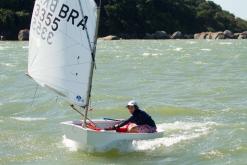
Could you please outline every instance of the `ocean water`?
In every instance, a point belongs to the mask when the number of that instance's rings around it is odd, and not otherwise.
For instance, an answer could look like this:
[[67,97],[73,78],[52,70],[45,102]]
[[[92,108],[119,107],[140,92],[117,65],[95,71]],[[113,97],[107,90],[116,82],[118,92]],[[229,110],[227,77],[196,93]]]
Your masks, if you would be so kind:
[[110,165],[138,164],[147,165],[151,164],[188,165],[227,165],[247,165],[247,159],[247,40],[222,40],[218,41],[210,40],[135,40],[103,41],[99,40],[97,50],[97,69],[94,74],[92,94],[92,105],[95,109],[89,114],[89,118],[100,118],[104,117],[119,118],[127,118],[129,115],[124,106],[129,99],[136,99],[142,108],[146,110],[155,120],[159,127],[165,130],[164,137],[151,140],[137,140],[127,144],[117,145],[106,151],[89,152],[80,150],[69,141],[64,139],[60,122],[68,120],[79,119],[79,115],[72,111],[64,100],[48,90],[39,87],[25,75],[27,68],[28,42],[0,42],[0,164],[36,164],[40,165],[49,164],[66,164],[81,165],[112,164]]

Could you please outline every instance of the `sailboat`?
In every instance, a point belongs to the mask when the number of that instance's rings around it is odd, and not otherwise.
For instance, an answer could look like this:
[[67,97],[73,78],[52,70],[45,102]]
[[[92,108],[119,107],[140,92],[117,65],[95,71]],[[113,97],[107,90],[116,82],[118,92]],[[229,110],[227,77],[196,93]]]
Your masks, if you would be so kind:
[[97,0],[37,0],[35,2],[30,29],[29,53],[28,62],[28,76],[32,78],[37,84],[50,90],[61,96],[68,101],[68,105],[82,116],[84,120],[66,121],[61,123],[65,133],[66,138],[73,140],[81,148],[99,148],[106,147],[115,142],[123,140],[149,139],[161,137],[164,131],[160,130],[154,133],[122,133],[111,130],[108,131],[103,128],[110,127],[120,122],[120,120],[96,119],[92,120],[88,118],[88,112],[90,108],[90,103],[93,73],[95,66],[95,61],[97,38],[101,1]]

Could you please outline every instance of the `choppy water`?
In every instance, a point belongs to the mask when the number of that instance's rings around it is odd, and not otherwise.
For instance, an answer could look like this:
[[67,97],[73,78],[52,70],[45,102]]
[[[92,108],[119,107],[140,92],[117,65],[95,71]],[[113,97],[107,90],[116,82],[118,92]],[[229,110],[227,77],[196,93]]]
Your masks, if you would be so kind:
[[127,111],[124,110],[124,106],[129,99],[134,99],[138,100],[142,108],[149,112],[159,125],[166,130],[165,137],[152,140],[133,141],[130,145],[121,145],[115,146],[116,149],[105,152],[91,153],[80,151],[67,141],[63,139],[63,135],[59,122],[79,118],[77,114],[71,111],[63,100],[47,90],[38,88],[35,99],[33,99],[37,85],[26,77],[28,42],[0,42],[0,164],[116,164],[175,164],[195,164],[199,165],[224,164],[231,164],[242,165],[247,164],[247,53],[247,41],[231,40],[216,41],[182,40],[157,41],[125,40],[107,42],[99,40],[97,52],[97,69],[95,73],[93,85],[93,105],[95,109],[89,116],[93,118],[110,117],[123,118],[128,116]]

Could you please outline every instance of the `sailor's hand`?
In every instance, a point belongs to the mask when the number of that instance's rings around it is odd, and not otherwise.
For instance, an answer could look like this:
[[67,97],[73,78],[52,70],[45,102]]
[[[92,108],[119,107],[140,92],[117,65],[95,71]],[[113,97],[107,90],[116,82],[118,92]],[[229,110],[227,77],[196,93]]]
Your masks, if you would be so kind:
[[114,127],[114,131],[115,130],[120,126],[117,124],[112,127]]

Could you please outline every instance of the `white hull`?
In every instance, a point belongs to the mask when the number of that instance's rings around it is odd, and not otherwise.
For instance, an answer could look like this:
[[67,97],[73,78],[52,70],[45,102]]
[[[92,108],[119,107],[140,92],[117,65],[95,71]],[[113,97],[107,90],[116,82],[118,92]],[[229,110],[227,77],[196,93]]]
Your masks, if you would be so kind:
[[[80,149],[85,150],[83,149],[88,149],[92,150],[100,148],[100,149],[104,148],[108,148],[111,144],[117,143],[123,141],[142,140],[158,138],[163,136],[163,130],[159,130],[158,129],[156,133],[122,133],[114,131],[104,131],[106,130],[97,131],[87,128],[83,128],[82,125],[83,121],[68,121],[60,123],[64,126],[63,127],[64,133],[67,139],[73,140]],[[118,121],[96,120],[92,120],[96,124],[98,128],[106,128],[114,125],[118,123]]]

